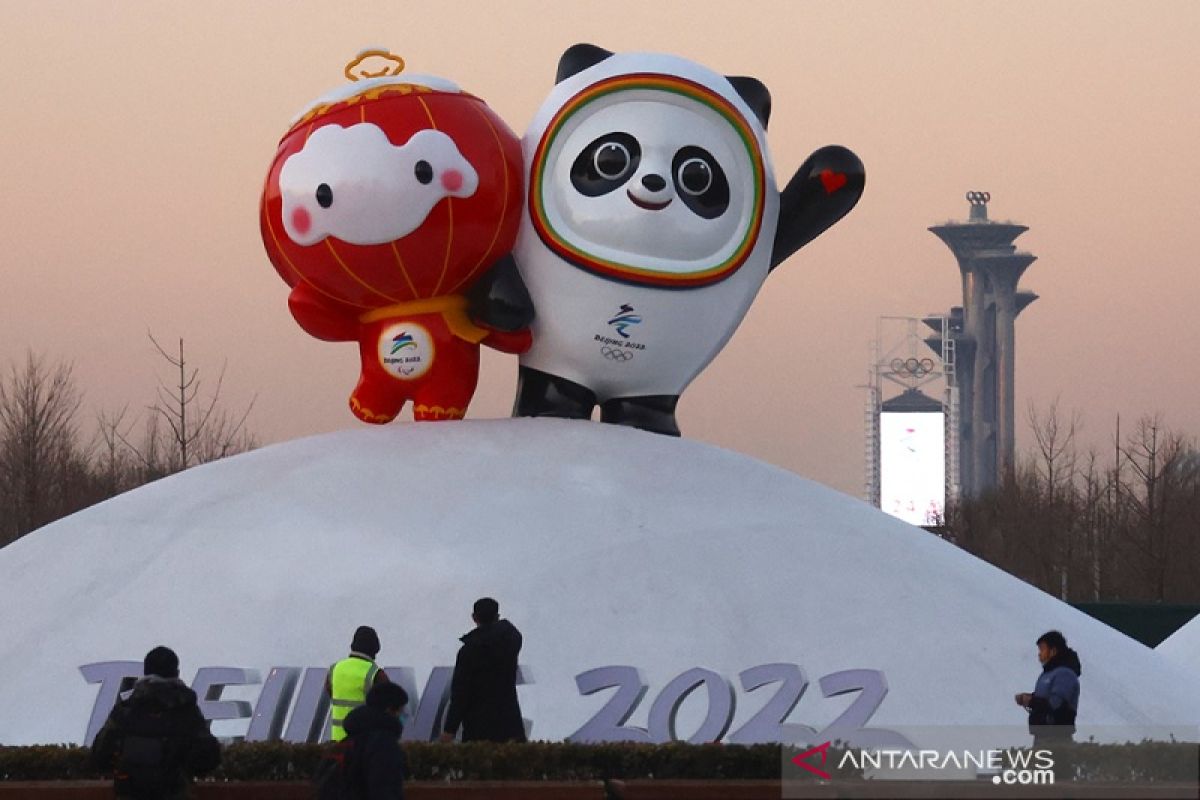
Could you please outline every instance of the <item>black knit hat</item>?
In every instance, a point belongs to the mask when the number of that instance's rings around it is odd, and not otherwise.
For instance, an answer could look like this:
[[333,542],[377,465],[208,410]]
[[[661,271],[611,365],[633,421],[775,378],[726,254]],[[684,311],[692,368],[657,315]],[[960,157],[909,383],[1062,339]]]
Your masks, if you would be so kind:
[[405,708],[409,700],[408,692],[399,685],[391,682],[383,682],[375,685],[368,691],[365,700],[367,706],[384,710]]
[[158,646],[149,651],[144,658],[144,675],[148,676],[152,675],[164,678],[177,678],[179,674],[179,660],[176,654],[170,649],[164,646]]
[[351,645],[351,650],[357,652],[367,655],[373,659],[378,653],[380,649],[380,642],[376,632],[371,626],[361,626],[356,629]]

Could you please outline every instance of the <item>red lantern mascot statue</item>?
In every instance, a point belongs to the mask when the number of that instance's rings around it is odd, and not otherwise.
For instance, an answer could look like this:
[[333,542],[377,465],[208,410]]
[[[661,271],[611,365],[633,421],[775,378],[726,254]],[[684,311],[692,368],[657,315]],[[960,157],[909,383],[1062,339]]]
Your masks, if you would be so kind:
[[[313,337],[329,341],[358,341],[362,375],[348,402],[355,416],[368,423],[389,423],[410,400],[417,420],[462,418],[478,383],[479,343],[508,353],[523,353],[530,345],[531,302],[510,257],[522,211],[522,159],[519,139],[485,103],[441,78],[401,74],[404,61],[384,51],[367,51],[345,68],[350,84],[323,97],[299,117],[281,141],[265,185],[260,212],[263,241],[273,265],[290,288],[289,307],[298,324]],[[383,68],[368,72],[367,62],[383,63]]]

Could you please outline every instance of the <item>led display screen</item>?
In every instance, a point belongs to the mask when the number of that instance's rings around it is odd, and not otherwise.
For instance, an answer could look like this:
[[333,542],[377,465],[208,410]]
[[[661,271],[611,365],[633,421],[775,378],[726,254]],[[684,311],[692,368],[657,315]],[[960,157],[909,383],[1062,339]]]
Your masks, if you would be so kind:
[[914,525],[939,524],[944,511],[945,487],[944,414],[937,412],[882,412],[880,418],[880,506],[882,510]]

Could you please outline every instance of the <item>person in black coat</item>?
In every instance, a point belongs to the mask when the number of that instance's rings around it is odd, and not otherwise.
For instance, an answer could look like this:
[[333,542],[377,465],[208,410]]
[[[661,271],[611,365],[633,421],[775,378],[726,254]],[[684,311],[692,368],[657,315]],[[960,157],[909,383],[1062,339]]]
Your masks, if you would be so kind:
[[199,709],[195,692],[178,679],[179,663],[176,653],[165,647],[155,647],[144,658],[144,677],[137,682],[128,697],[119,700],[95,739],[91,752],[93,767],[106,774],[113,774],[116,797],[140,800],[175,800],[187,797],[192,776],[210,772],[218,766],[221,756],[220,746]]
[[499,604],[492,598],[483,598],[475,602],[472,615],[477,628],[460,638],[463,644],[458,653],[452,680],[450,702],[443,728],[442,741],[453,741],[461,724],[463,741],[527,741],[516,689],[518,658],[522,643],[521,633],[508,620],[499,620]]
[[346,718],[344,727],[352,748],[352,754],[349,758],[350,787],[354,795],[362,800],[403,800],[403,785],[407,770],[407,762],[399,743],[402,732],[400,716],[409,699],[407,692],[397,683],[381,683],[372,687],[367,694],[365,704],[352,710]]

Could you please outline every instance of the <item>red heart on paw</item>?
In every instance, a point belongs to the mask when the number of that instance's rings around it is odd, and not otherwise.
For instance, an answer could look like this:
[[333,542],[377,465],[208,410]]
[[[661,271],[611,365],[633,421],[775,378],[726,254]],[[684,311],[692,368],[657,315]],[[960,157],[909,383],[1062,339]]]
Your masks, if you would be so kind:
[[847,184],[847,176],[843,173],[835,172],[829,169],[825,169],[820,174],[820,179],[827,194],[832,194]]

